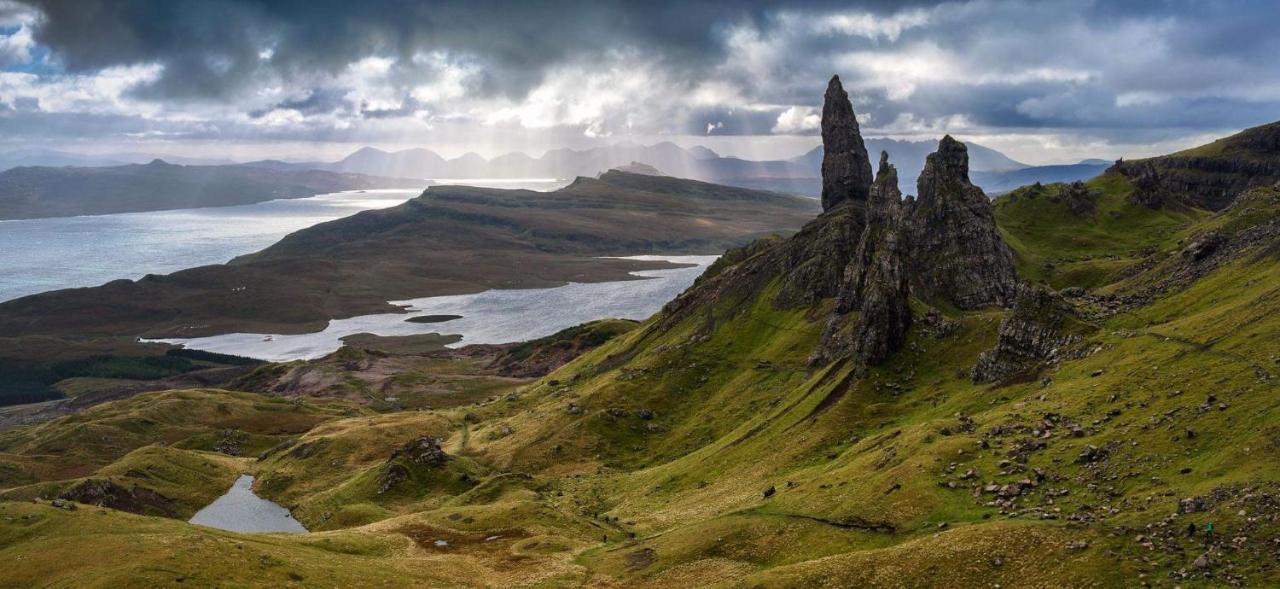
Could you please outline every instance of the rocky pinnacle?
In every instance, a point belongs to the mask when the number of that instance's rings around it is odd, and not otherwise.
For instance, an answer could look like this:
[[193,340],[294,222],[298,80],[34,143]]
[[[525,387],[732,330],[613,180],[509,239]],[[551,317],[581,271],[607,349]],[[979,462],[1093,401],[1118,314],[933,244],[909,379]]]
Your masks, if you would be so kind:
[[1019,281],[1011,252],[1000,236],[988,197],[969,180],[967,147],[947,135],[940,142],[936,152],[929,155],[918,181],[918,197],[909,213],[912,281],[917,295],[925,300],[940,299],[962,309],[1011,305],[1018,293]]
[[822,187],[821,200],[824,212],[848,202],[861,202],[867,199],[872,182],[872,171],[867,150],[860,135],[859,126],[851,103],[838,76],[832,76],[825,94],[821,128],[824,152],[821,170],[822,176]]
[[904,344],[911,321],[910,294],[907,270],[906,245],[902,231],[903,219],[903,204],[895,168],[889,164],[887,154],[881,153],[879,172],[869,194],[866,211],[866,226],[860,238],[856,252],[845,271],[835,310],[811,363],[820,364],[841,356],[849,356],[859,371],[883,361]]

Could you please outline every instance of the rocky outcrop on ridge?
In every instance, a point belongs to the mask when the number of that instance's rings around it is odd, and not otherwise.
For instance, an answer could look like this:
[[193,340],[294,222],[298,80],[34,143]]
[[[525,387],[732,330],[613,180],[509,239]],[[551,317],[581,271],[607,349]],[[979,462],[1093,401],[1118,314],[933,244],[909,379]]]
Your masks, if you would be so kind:
[[1223,210],[1239,195],[1250,188],[1271,185],[1280,180],[1280,121],[1246,130],[1202,147],[1171,155],[1132,161],[1119,161],[1107,171],[1124,175],[1135,186],[1130,201],[1155,208],[1174,202],[1180,202],[1213,211]]
[[394,451],[383,466],[377,477],[378,494],[385,494],[410,478],[411,473],[410,469],[419,467],[430,468],[441,468],[452,458],[440,447],[440,439],[423,436],[410,441]]
[[838,76],[832,76],[825,94],[821,128],[824,152],[821,168],[822,180],[821,202],[824,211],[829,211],[838,206],[850,202],[863,202],[867,199],[872,181],[872,173],[868,153],[861,137],[858,123],[850,101]]
[[942,299],[960,309],[974,309],[989,306],[1009,306],[1016,296],[1019,281],[1011,252],[999,235],[989,200],[980,188],[969,182],[967,147],[948,135],[941,140],[937,151],[929,156],[918,182],[918,197],[909,207],[908,221],[912,280],[916,295],[927,301]]
[[172,500],[148,488],[136,486],[131,489],[122,486],[108,479],[88,479],[60,493],[59,499],[90,505],[105,507],[142,515],[158,515],[166,517],[177,517],[177,509]]
[[984,383],[1002,381],[1028,372],[1043,363],[1055,359],[1064,353],[1069,345],[1079,339],[1067,329],[1074,316],[1071,306],[1054,292],[1046,288],[1037,286],[1027,286],[1022,289],[1011,312],[999,326],[997,343],[993,348],[982,353],[971,372],[972,380],[976,383]]

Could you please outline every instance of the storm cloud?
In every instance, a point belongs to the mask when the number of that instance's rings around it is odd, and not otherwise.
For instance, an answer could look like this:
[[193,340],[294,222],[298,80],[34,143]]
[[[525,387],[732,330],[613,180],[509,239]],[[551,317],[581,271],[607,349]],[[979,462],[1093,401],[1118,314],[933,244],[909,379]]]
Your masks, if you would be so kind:
[[36,119],[67,133],[81,123],[86,134],[139,129],[242,140],[259,128],[263,137],[375,141],[411,131],[522,129],[605,139],[633,136],[812,135],[821,88],[832,73],[841,74],[869,133],[927,137],[949,131],[1047,153],[1116,152],[1137,141],[1176,141],[1280,119],[1280,42],[1270,29],[1280,18],[1280,5],[1270,1],[1206,2],[963,1],[959,2],[627,2],[621,1],[469,2],[244,0],[101,0],[9,2],[0,8],[0,132],[25,133]]

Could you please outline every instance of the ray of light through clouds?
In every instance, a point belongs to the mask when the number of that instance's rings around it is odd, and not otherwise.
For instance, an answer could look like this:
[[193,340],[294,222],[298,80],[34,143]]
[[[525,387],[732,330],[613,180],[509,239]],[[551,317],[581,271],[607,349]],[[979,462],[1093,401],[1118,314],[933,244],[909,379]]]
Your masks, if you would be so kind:
[[485,2],[174,0],[0,1],[0,149],[39,145],[100,152],[142,145],[161,153],[310,159],[340,156],[366,143],[390,148],[426,146],[451,156],[474,150],[485,155],[626,141],[645,143],[668,139],[745,157],[791,157],[817,144],[821,91],[832,72],[844,78],[867,134],[920,139],[953,132],[1032,164],[1155,154],[1280,118],[1280,42],[1270,29],[1280,18],[1280,4],[1268,1],[1164,2],[999,1],[927,2],[621,2]]

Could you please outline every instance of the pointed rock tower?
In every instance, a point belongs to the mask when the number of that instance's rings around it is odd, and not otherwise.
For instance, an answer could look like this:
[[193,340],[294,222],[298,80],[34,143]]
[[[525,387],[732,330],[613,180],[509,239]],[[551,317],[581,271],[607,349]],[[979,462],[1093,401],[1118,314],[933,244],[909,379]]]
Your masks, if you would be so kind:
[[967,147],[948,135],[941,140],[936,152],[929,155],[918,181],[918,196],[909,214],[912,282],[917,296],[925,300],[943,300],[963,310],[991,306],[1010,306],[1017,297],[1019,282],[1011,252],[999,234],[988,197],[969,180]]
[[825,93],[821,129],[824,151],[821,169],[822,179],[821,203],[824,211],[828,211],[840,205],[850,202],[863,202],[867,199],[872,181],[872,171],[867,150],[861,137],[858,123],[850,101],[838,76],[833,76]]
[[882,152],[877,176],[871,188],[866,209],[866,227],[861,236],[855,253],[846,269],[833,315],[824,333],[822,342],[811,359],[811,364],[820,364],[839,357],[849,357],[859,371],[882,362],[903,345],[911,323],[910,288],[907,273],[907,249],[902,230],[903,220],[903,206],[896,169],[888,163],[887,153]]

